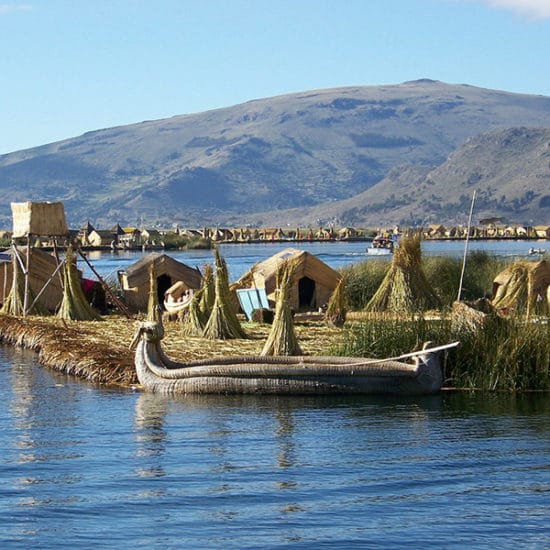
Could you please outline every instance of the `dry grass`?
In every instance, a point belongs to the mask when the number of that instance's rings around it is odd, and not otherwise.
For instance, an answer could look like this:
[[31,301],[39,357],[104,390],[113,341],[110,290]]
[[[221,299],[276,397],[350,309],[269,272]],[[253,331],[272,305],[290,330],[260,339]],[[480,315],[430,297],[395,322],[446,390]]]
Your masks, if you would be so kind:
[[[134,367],[133,352],[128,348],[136,330],[136,322],[121,315],[103,316],[104,322],[84,321],[66,321],[53,317],[16,317],[0,315],[0,341],[20,346],[37,351],[39,363],[55,370],[74,375],[98,384],[130,386],[138,384]],[[247,339],[210,340],[200,337],[191,337],[184,334],[181,323],[175,321],[165,323],[165,334],[163,347],[168,356],[179,361],[185,361],[229,355],[260,355],[271,327],[267,324],[242,323],[247,335]],[[308,321],[294,325],[304,355],[326,355],[330,347],[342,338],[342,330],[327,327],[322,321]]]

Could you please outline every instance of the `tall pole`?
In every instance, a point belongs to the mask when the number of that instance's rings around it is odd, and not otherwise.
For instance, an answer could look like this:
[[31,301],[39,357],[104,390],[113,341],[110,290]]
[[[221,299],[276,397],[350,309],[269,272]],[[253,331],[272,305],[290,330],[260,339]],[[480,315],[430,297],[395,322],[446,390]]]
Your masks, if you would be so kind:
[[31,235],[30,232],[27,236],[26,264],[26,269],[24,285],[23,311],[23,316],[26,316],[30,289],[29,288],[30,269],[31,251]]
[[472,219],[475,200],[476,195],[476,191],[474,189],[473,193],[471,205],[468,222],[467,231],[465,242],[464,254],[460,279],[459,286],[457,301],[460,302],[464,275],[465,271],[467,252],[469,240],[470,231]]

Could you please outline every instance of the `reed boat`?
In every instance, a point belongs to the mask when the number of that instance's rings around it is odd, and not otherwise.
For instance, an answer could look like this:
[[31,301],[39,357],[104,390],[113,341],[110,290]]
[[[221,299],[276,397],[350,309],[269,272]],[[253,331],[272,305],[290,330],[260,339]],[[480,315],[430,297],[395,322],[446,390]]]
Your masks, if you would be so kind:
[[[131,346],[135,348],[135,365],[139,382],[144,390],[164,394],[273,394],[306,395],[358,394],[426,395],[439,393],[442,383],[442,374],[438,356],[441,350],[456,346],[457,342],[433,348],[430,343],[426,343],[423,350],[406,354],[397,358],[381,359],[369,359],[354,357],[304,356],[236,356],[220,357],[184,363],[174,361],[166,356],[161,346],[164,330],[161,322],[147,321],[139,324]],[[413,358],[413,363],[401,362],[405,358]]]

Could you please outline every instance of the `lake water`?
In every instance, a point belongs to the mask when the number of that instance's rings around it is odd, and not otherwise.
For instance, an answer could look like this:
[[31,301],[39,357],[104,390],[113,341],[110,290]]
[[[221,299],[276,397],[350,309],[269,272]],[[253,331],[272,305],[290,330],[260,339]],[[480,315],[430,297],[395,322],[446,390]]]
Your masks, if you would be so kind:
[[[255,263],[265,259],[288,247],[296,248],[310,252],[335,269],[351,264],[381,258],[366,255],[367,242],[289,242],[281,243],[221,244],[219,248],[221,256],[226,260],[230,281],[235,281]],[[550,253],[550,243],[534,241],[509,240],[505,241],[469,241],[468,251],[484,251],[491,255],[513,258],[527,258],[530,246],[546,248]],[[102,277],[115,276],[117,271],[125,269],[142,257],[142,253],[137,251],[121,251],[116,253],[96,251],[88,253],[88,257]],[[427,256],[432,255],[463,257],[465,246],[464,241],[422,241],[422,254]],[[167,254],[192,267],[200,267],[206,263],[213,263],[213,252],[209,250],[192,250],[190,251],[166,251]],[[87,275],[93,277],[85,263],[80,260],[79,265]]]
[[[276,548],[550,548],[550,396],[535,394],[519,396],[451,393],[429,398],[213,396],[164,397],[131,391],[100,388],[37,366],[34,353],[0,345],[0,548],[228,548],[243,549]],[[256,261],[272,255],[278,245],[231,245],[221,248],[234,278]],[[313,243],[307,248],[336,267],[364,255],[364,242],[344,247]],[[137,260],[134,254],[105,255],[92,259],[105,275]],[[210,251],[176,254],[190,266],[212,260]],[[445,253],[460,254],[464,244],[457,243],[457,250]],[[501,254],[515,254],[509,248]]]

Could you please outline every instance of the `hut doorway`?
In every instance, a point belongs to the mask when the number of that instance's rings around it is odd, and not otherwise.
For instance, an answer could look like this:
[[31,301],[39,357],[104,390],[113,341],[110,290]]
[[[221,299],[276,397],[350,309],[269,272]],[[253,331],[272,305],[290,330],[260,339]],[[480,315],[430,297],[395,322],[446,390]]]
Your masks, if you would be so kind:
[[315,307],[315,281],[308,277],[304,277],[299,280],[298,285],[298,300],[299,308],[310,308]]
[[163,274],[157,277],[157,293],[158,303],[162,305],[164,302],[164,295],[167,290],[172,286],[172,281],[169,275]]

